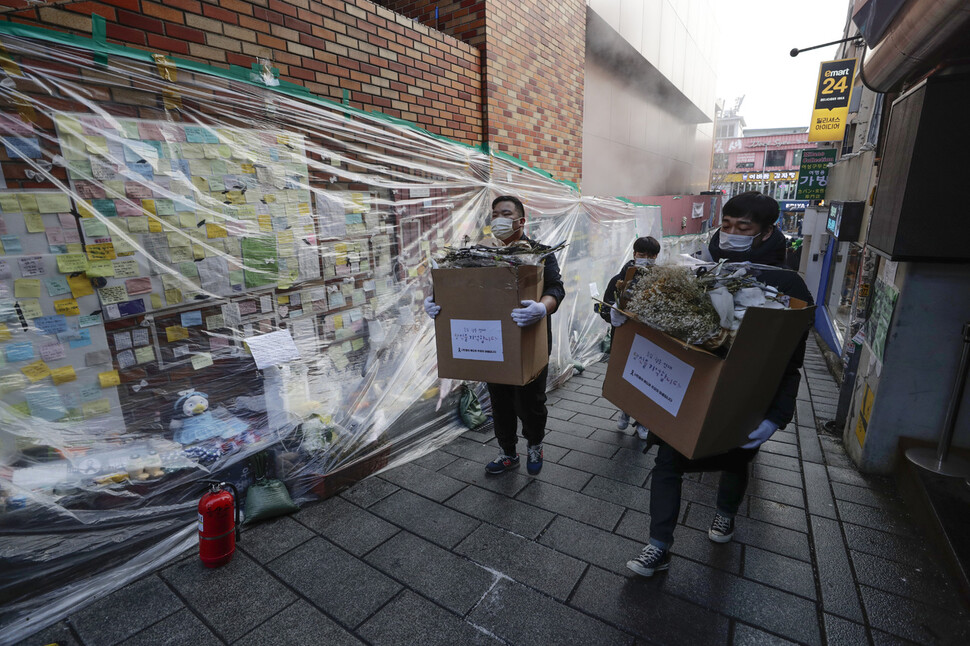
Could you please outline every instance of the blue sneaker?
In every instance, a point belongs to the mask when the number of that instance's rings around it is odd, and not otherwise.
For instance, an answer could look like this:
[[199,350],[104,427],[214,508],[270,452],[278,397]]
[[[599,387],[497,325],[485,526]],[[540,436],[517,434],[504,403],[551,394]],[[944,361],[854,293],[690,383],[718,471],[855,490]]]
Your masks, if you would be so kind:
[[486,472],[490,474],[500,474],[506,471],[514,468],[518,466],[520,461],[518,455],[507,455],[502,453],[494,460],[486,465],[485,468]]
[[541,471],[543,463],[543,452],[542,443],[528,447],[527,470],[530,475],[536,475]]

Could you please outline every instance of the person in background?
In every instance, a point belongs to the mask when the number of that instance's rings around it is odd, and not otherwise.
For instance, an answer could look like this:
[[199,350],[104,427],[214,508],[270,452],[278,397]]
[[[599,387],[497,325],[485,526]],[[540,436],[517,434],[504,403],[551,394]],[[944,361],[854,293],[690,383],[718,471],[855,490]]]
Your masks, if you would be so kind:
[[[714,516],[708,534],[710,541],[727,544],[733,536],[736,516],[748,484],[750,462],[755,458],[761,445],[779,429],[785,427],[793,417],[808,333],[807,331],[790,358],[779,383],[752,383],[749,387],[769,389],[775,394],[760,424],[749,434],[747,442],[723,454],[696,460],[686,458],[661,440],[652,474],[650,504],[650,539],[638,557],[627,562],[627,567],[638,575],[649,577],[656,572],[668,569],[674,530],[680,513],[682,479],[685,472],[721,471]],[[786,240],[774,225],[779,213],[777,201],[757,192],[746,192],[732,198],[723,206],[721,227],[710,240],[709,253],[715,262],[724,259],[734,262],[748,261],[784,267]],[[775,287],[782,293],[812,304],[811,292],[797,273],[784,269],[762,271],[758,277],[761,282]],[[626,318],[620,315],[613,325],[622,325]]]
[[[616,326],[613,322],[613,318],[618,314],[612,307],[616,303],[617,298],[616,287],[617,281],[624,280],[627,269],[632,266],[649,266],[654,264],[661,249],[660,243],[654,237],[646,236],[637,238],[633,245],[633,258],[625,263],[617,274],[608,281],[604,294],[603,301],[611,307],[605,307],[598,304],[593,308],[603,319],[611,324],[610,336],[612,336]],[[648,440],[649,430],[634,419],[634,429],[641,440]],[[617,428],[621,430],[626,429],[630,422],[630,416],[621,410],[617,422]]]
[[[543,462],[543,441],[547,417],[546,398],[547,366],[528,384],[521,386],[487,383],[491,403],[494,429],[501,451],[498,457],[486,465],[485,469],[488,474],[499,474],[517,467],[521,462],[516,449],[518,420],[522,421],[522,433],[527,441],[527,470],[530,475],[537,475],[541,470]],[[520,328],[533,325],[554,313],[565,296],[565,292],[558,262],[553,253],[545,257],[543,274],[544,288],[539,301],[521,300],[522,307],[513,309],[509,314]],[[523,233],[526,221],[524,206],[519,199],[513,196],[501,196],[492,201],[491,234],[506,246],[522,240],[537,244]],[[442,310],[434,301],[432,296],[424,300],[424,308],[429,317],[435,318]],[[552,347],[552,320],[547,323],[547,342],[549,355]]]

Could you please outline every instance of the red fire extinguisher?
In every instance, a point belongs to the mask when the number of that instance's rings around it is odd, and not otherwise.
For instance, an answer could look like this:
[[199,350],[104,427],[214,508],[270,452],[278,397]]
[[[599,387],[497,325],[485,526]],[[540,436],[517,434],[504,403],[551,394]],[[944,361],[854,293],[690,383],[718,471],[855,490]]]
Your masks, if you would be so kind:
[[[233,556],[240,532],[238,493],[234,486],[225,482],[207,481],[210,487],[199,502],[198,511],[199,551],[201,560],[206,567],[215,568],[228,563]],[[231,493],[224,488],[230,489]]]

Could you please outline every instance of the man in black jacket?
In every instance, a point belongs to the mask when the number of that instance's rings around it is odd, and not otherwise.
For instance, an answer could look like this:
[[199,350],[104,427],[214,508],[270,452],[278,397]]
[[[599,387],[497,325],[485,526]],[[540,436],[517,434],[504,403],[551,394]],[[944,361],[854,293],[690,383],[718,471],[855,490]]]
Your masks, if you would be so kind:
[[[547,419],[546,396],[548,365],[528,384],[521,386],[487,383],[491,403],[494,429],[501,451],[498,457],[486,465],[486,473],[499,474],[517,467],[520,461],[516,448],[518,419],[522,421],[522,433],[527,441],[527,473],[537,475],[542,468],[544,431]],[[564,288],[557,259],[553,253],[544,258],[543,291],[539,301],[526,300],[521,302],[522,307],[513,309],[509,315],[520,328],[533,325],[554,313],[565,296]],[[536,244],[524,235],[525,219],[524,207],[519,199],[513,196],[499,196],[492,202],[491,227],[492,234],[507,246],[521,240]],[[426,313],[433,319],[442,309],[429,296],[424,303]],[[547,342],[550,355],[552,344],[552,325],[550,319],[547,324]]]
[[[669,567],[673,534],[680,511],[682,478],[685,472],[721,471],[715,512],[709,532],[709,539],[718,543],[730,542],[734,531],[735,518],[748,484],[749,465],[761,446],[777,430],[786,426],[793,417],[807,337],[807,331],[790,358],[780,384],[753,384],[754,388],[773,388],[775,395],[759,426],[751,432],[746,443],[721,455],[695,460],[687,459],[661,440],[652,475],[649,541],[638,557],[628,562],[627,567],[641,576],[650,576]],[[754,191],[734,196],[722,209],[722,226],[711,239],[709,250],[713,260],[744,261],[783,267],[785,258],[785,237],[774,227],[779,211],[777,201]],[[759,281],[778,288],[781,293],[812,303],[812,296],[798,273],[784,269],[760,271]]]

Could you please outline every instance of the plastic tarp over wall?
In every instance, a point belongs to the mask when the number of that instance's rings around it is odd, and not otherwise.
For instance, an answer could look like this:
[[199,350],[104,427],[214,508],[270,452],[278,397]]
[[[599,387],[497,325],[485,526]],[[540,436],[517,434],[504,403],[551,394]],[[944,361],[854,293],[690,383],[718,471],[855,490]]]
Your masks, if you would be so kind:
[[220,69],[4,22],[0,28],[0,164],[4,185],[0,201],[0,642],[15,641],[196,546],[196,506],[206,479],[251,484],[250,456],[265,451],[271,475],[283,480],[298,503],[324,497],[381,468],[412,459],[448,442],[464,430],[457,413],[458,385],[437,378],[433,329],[420,304],[430,290],[429,261],[447,246],[478,241],[495,195],[516,194],[529,210],[528,235],[547,243],[569,242],[559,255],[567,296],[554,320],[550,388],[600,357],[599,343],[608,328],[592,311],[591,297],[630,255],[635,232],[660,229],[632,204],[614,199],[582,198],[575,188],[505,157],[436,137],[407,123],[319,99],[299,87],[276,81],[271,69]]

